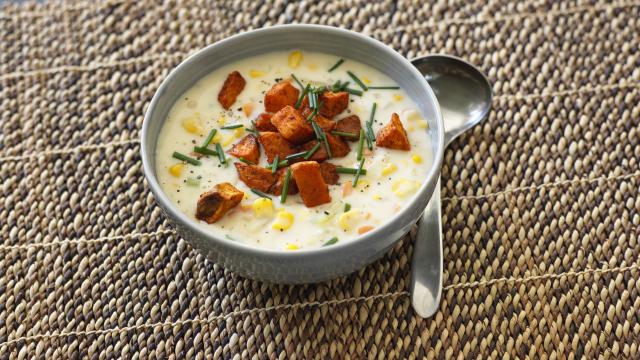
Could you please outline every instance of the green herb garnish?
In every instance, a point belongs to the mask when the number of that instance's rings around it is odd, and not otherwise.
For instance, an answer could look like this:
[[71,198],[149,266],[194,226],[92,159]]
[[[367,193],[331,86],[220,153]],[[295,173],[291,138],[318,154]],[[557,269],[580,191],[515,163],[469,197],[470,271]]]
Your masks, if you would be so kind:
[[356,187],[360,176],[362,173],[362,167],[364,163],[364,159],[365,158],[361,159],[356,172],[353,182],[353,187]]
[[291,76],[297,84],[301,89],[304,89],[304,86],[298,78],[293,74],[291,74]]
[[200,180],[196,178],[190,177],[185,180],[187,181],[185,181],[188,186],[199,186],[200,182]]
[[354,81],[357,84],[361,87],[363,91],[367,91],[368,89],[368,88],[353,72],[349,71],[347,71],[347,73]]
[[397,86],[396,86],[369,86],[368,89],[377,89],[384,90],[382,89],[397,90],[401,88]]
[[358,138],[358,134],[351,133],[338,131],[332,131],[331,134],[338,136],[353,138]]
[[357,160],[359,160],[363,159],[363,147],[365,135],[363,129],[360,129],[359,136],[359,140],[357,150]]
[[217,156],[218,155],[217,152],[211,149],[205,147],[201,147],[195,146],[192,151],[205,155]]
[[307,118],[307,122],[311,121],[313,119],[317,116],[319,109],[319,107],[315,107],[312,112]]
[[266,194],[263,192],[256,189],[250,188],[251,192],[252,192],[260,197],[265,198],[271,199],[269,198],[271,197],[267,194]]
[[232,124],[234,125],[229,125],[221,127],[221,129],[229,130],[232,129],[236,129],[244,126],[241,124]]
[[[357,168],[337,167],[336,168],[336,172],[342,174],[355,174],[359,171],[358,170]],[[360,172],[361,175],[365,175],[367,174],[367,170],[365,169],[361,169]]]
[[367,137],[366,139],[367,141],[367,146],[371,151],[373,148],[373,143],[375,140],[375,136],[372,127],[377,107],[377,103],[375,101],[372,106],[372,108],[369,119],[365,124],[366,133]]
[[345,203],[344,208],[344,212],[348,212],[351,208],[351,204],[349,203]]
[[331,150],[325,134],[321,127],[314,120],[311,121],[317,140],[323,143],[324,146],[328,156],[330,158],[332,157]]
[[293,160],[295,159],[304,157],[307,153],[306,151],[302,151],[304,152],[300,152],[292,154],[291,154],[285,157],[285,160],[290,161],[288,160]]
[[348,88],[346,88],[343,90],[353,95],[362,96],[363,92],[359,90]]
[[225,234],[225,237],[230,240],[233,241],[237,241],[236,239],[227,234]]
[[216,143],[216,148],[217,154],[221,164],[223,164],[227,167],[227,163],[225,155],[221,145],[219,144],[221,143]]
[[238,160],[244,163],[251,165],[255,165],[257,164],[253,162],[248,160],[243,157],[240,157]]
[[338,242],[338,238],[336,237],[335,237],[331,238],[331,239],[327,241],[322,245],[323,247],[326,246],[332,245]]
[[282,191],[280,201],[283,205],[286,201],[289,190],[289,184],[291,176],[291,169],[289,168],[286,173],[285,177]]
[[215,129],[211,129],[208,135],[203,143],[201,147],[204,148],[205,148],[210,144],[212,140],[215,136],[217,132],[217,129],[213,128]]
[[320,142],[317,142],[306,154],[304,157],[304,160],[307,160],[312,157],[315,152],[319,149],[321,145]]
[[297,110],[300,107],[304,99],[304,98],[310,90],[310,86],[308,83],[307,86],[303,88],[303,90],[300,95],[297,101],[294,106]]
[[178,152],[174,152],[173,155],[173,157],[182,161],[189,163],[193,165],[201,165],[201,161],[198,160],[190,157]]
[[277,170],[279,161],[279,155],[276,155],[271,165],[271,170],[272,174],[275,174]]
[[340,59],[330,68],[329,68],[328,72],[331,72],[337,68],[342,64],[343,64],[345,60],[344,59]]
[[318,107],[317,100],[318,102],[318,93],[314,90],[315,91],[311,91],[308,95],[309,101],[309,107],[313,109],[317,109]]
[[252,124],[251,128],[249,128],[245,127],[246,130],[251,133],[255,135],[258,135],[258,131],[257,129],[255,120],[252,120],[251,123]]

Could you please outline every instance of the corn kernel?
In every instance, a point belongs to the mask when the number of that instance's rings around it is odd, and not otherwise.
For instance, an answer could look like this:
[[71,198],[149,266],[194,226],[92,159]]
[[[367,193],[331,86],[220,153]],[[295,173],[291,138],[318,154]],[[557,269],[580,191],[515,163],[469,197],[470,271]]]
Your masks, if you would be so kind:
[[279,211],[276,216],[276,218],[272,224],[272,228],[276,230],[283,231],[287,230],[293,225],[294,219],[294,215],[291,213],[287,211]]
[[245,131],[244,127],[239,127],[241,128],[234,129],[233,134],[235,138],[241,138]]
[[357,184],[354,189],[358,190],[362,190],[368,188],[366,187],[370,186],[370,182],[368,180],[364,179],[359,179]]
[[428,128],[428,124],[426,120],[421,119],[416,121],[416,126],[421,129],[425,129]]
[[289,243],[285,247],[286,250],[297,250],[300,248],[297,245]]
[[223,117],[220,117],[217,121],[218,125],[220,126],[224,126],[226,123],[226,119],[223,115]]
[[184,164],[180,163],[177,163],[169,168],[169,171],[173,176],[178,177],[180,176],[182,171],[184,167]]
[[420,155],[416,154],[413,154],[411,158],[414,163],[418,164],[422,163],[422,157]]
[[352,209],[348,211],[341,214],[338,219],[339,226],[345,231],[349,231],[356,227],[360,219],[360,214],[358,209]]
[[222,147],[223,146],[227,146],[234,142],[236,138],[237,137],[233,134],[228,134],[227,136],[226,134],[221,142]]
[[397,94],[393,96],[394,100],[398,102],[402,101],[403,100],[403,96],[399,94]]
[[182,121],[182,127],[188,132],[194,134],[201,134],[202,132],[202,127],[198,120],[193,118],[188,118]]
[[371,84],[371,80],[367,77],[365,76],[361,76],[361,78],[364,83],[368,85]]
[[376,194],[371,197],[375,200],[382,200],[382,196],[378,194]]
[[399,197],[403,198],[415,192],[420,187],[420,183],[412,180],[404,179],[398,179],[392,183],[391,189],[394,194]]
[[251,78],[258,78],[264,76],[266,73],[262,71],[256,70],[250,70],[249,74]]
[[296,51],[291,52],[291,53],[288,58],[288,63],[289,67],[294,68],[298,68],[303,59],[303,55],[301,51],[296,50]]
[[220,132],[217,132],[215,136],[213,137],[212,142],[213,143],[219,143],[223,140],[222,136]]
[[397,170],[397,166],[395,164],[391,163],[392,164],[389,164],[382,169],[382,175],[385,176],[390,174],[396,171]]
[[253,202],[252,206],[253,210],[257,216],[265,217],[269,217],[273,215],[274,211],[273,203],[271,199],[263,198],[258,198]]

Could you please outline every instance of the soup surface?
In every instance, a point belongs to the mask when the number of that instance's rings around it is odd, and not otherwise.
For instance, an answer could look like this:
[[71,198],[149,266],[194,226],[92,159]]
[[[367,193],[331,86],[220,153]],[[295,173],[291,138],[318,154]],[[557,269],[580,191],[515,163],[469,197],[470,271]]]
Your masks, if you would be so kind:
[[[353,60],[320,53],[294,50],[290,52],[275,52],[245,59],[218,69],[203,78],[181,96],[173,106],[162,128],[156,151],[157,172],[161,187],[178,208],[208,231],[222,238],[267,248],[293,251],[347,242],[391,220],[416,195],[432,164],[432,148],[427,124],[410,98],[387,76],[373,68]],[[271,138],[284,139],[289,149],[276,159],[273,154]],[[292,117],[305,122],[307,129],[289,129],[295,122]],[[280,108],[286,102],[288,106],[271,115],[263,115],[266,106],[272,110]],[[232,187],[214,188],[220,183],[229,183]],[[318,179],[318,163],[325,164],[320,169],[323,177]],[[400,123],[390,121],[395,113]],[[279,188],[275,188],[274,178],[279,179]],[[242,141],[245,146],[232,147]],[[287,196],[280,194],[288,187]],[[340,126],[341,120],[351,117]],[[214,129],[215,135],[207,142]]]

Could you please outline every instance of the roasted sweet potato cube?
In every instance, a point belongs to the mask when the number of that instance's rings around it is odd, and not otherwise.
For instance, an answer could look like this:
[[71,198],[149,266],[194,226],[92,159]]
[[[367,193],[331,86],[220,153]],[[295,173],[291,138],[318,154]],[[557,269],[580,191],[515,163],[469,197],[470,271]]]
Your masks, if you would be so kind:
[[319,164],[320,168],[321,174],[325,183],[331,185],[337,184],[337,183],[339,179],[339,175],[336,170],[336,166],[334,164],[326,162],[324,162]]
[[379,131],[376,137],[376,146],[392,149],[409,151],[411,147],[405,130],[397,113],[393,113],[390,122],[382,128]]
[[239,177],[248,187],[264,192],[268,192],[276,180],[276,175],[272,174],[270,170],[260,166],[247,164],[239,162],[234,163]]
[[331,149],[331,153],[332,157],[344,157],[350,152],[350,148],[349,144],[344,141],[341,137],[333,135],[329,133],[325,133],[328,142]]
[[225,110],[228,110],[235,102],[238,96],[242,91],[246,85],[246,81],[238,71],[234,71],[228,75],[218,95],[218,100]]
[[349,93],[345,92],[340,92],[324,91],[319,95],[318,100],[322,105],[320,108],[320,114],[330,119],[337,115],[341,113],[348,107],[349,101]]
[[334,130],[335,131],[354,134],[356,137],[343,137],[344,140],[349,141],[358,141],[359,134],[362,127],[360,119],[357,115],[351,115],[346,117],[339,120],[335,121],[336,124]]
[[283,136],[276,132],[259,132],[259,140],[263,147],[269,163],[271,163],[274,159],[277,154],[280,159],[284,159],[288,155],[292,154],[296,152],[296,148],[283,137]]
[[286,106],[294,106],[299,97],[299,90],[292,85],[290,81],[283,81],[272,86],[272,87],[265,95],[264,104],[266,112],[277,112]]
[[[281,195],[283,188],[287,170],[289,168],[280,168],[276,173],[276,181],[273,185],[269,191],[270,194],[277,195]],[[298,189],[294,179],[291,176],[290,180],[288,194],[291,195],[298,193]]]
[[293,178],[295,179],[301,197],[304,203],[308,207],[314,207],[331,201],[331,199],[327,185],[323,179],[319,164],[314,161],[305,161],[294,164],[291,166]]
[[249,161],[257,164],[259,161],[260,154],[258,141],[255,135],[250,134],[246,136],[238,142],[231,147],[227,152],[232,155],[238,158],[243,158]]
[[261,113],[256,119],[255,121],[256,125],[256,129],[259,131],[264,131],[277,132],[277,128],[271,123],[271,120],[272,114],[268,113]]
[[[335,129],[333,128],[336,126],[335,122],[319,114],[317,114],[314,118],[314,119],[319,126],[326,132],[330,132]],[[301,111],[302,115],[306,120],[313,112],[313,110],[307,107],[303,107]]]
[[[326,160],[328,157],[328,155],[322,143],[321,142],[320,146],[308,160],[311,160],[319,162]],[[301,145],[298,150],[301,151],[308,151],[312,149],[318,142],[317,140],[313,140]]]
[[298,144],[307,141],[313,137],[314,132],[311,126],[297,109],[292,106],[286,106],[273,115],[271,119],[272,124],[276,127],[281,135],[290,142]]
[[226,182],[215,185],[212,190],[202,193],[198,200],[196,210],[196,218],[204,221],[210,224],[216,222],[230,210],[239,204],[244,197],[244,193],[236,188],[231,184]]

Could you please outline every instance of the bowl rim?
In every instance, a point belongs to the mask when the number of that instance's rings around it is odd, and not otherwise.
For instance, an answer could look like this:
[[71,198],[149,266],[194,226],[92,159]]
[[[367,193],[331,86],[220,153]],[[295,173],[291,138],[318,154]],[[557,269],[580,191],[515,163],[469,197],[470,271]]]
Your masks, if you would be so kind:
[[[444,150],[444,128],[443,119],[437,97],[424,77],[410,61],[385,43],[358,32],[332,26],[312,24],[285,24],[251,30],[230,36],[207,46],[191,54],[172,70],[156,91],[145,113],[141,134],[140,149],[144,175],[157,202],[175,221],[195,232],[206,241],[215,243],[219,246],[258,257],[264,256],[290,259],[292,258],[331,254],[362,246],[361,243],[378,238],[383,229],[393,226],[397,219],[403,218],[412,207],[411,205],[424,197],[430,182],[437,183],[442,163]],[[339,242],[331,246],[312,248],[303,248],[295,251],[265,248],[226,239],[209,232],[196,224],[194,220],[177,208],[164,192],[158,182],[152,163],[155,159],[155,155],[146,152],[147,145],[152,141],[157,142],[157,138],[149,140],[149,130],[152,112],[156,107],[160,96],[179,74],[200,58],[207,56],[214,49],[230,42],[239,42],[251,37],[258,33],[262,33],[303,30],[301,29],[313,29],[344,36],[354,37],[354,41],[366,42],[378,51],[385,52],[396,61],[422,80],[427,91],[427,97],[431,98],[436,105],[434,109],[436,116],[435,122],[437,126],[435,130],[438,143],[433,154],[433,161],[430,169],[417,192],[392,219],[368,232],[344,242]]]

